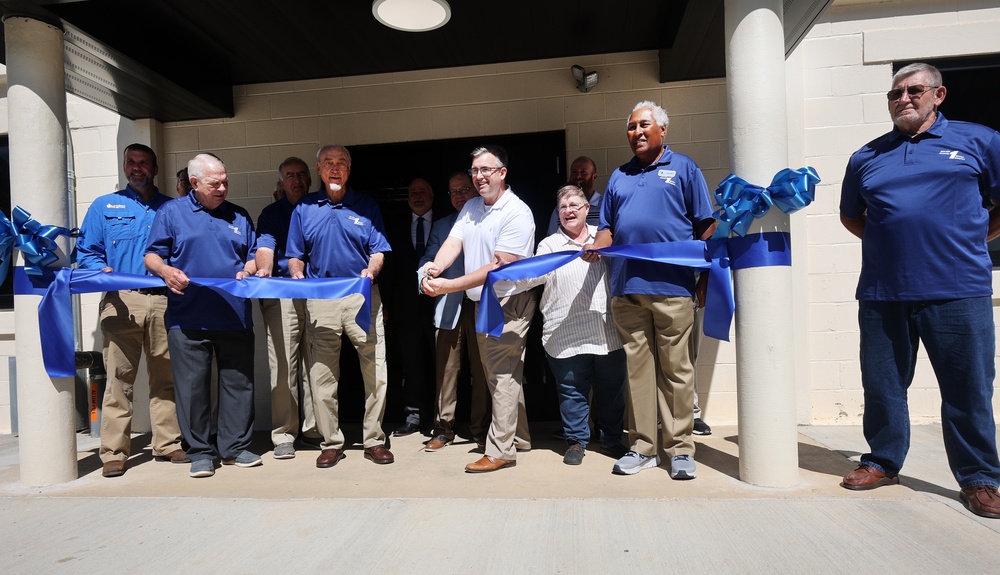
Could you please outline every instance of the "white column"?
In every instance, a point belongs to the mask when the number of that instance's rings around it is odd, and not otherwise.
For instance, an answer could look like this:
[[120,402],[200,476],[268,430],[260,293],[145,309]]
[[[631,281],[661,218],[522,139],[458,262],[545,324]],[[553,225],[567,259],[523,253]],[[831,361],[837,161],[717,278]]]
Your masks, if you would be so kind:
[[[66,181],[66,101],[62,30],[45,23],[25,17],[9,17],[4,22],[7,58],[10,173],[13,206],[21,206],[39,223],[67,227],[70,221]],[[78,478],[73,378],[51,378],[44,372],[39,337],[37,308],[41,298],[35,295],[15,295],[15,321],[17,368],[17,398],[21,483],[26,486],[37,487],[67,482]],[[68,265],[69,240],[63,237],[60,241],[61,260],[56,266]],[[19,255],[17,265],[25,265]]]
[[[735,270],[738,425],[741,481],[768,487],[786,487],[799,483],[796,426],[792,318],[792,273],[788,266],[773,266]],[[725,0],[728,99],[731,127],[731,172],[752,184],[767,186],[775,174],[788,166],[785,90],[785,65],[782,14],[782,0]],[[765,217],[755,221],[747,235],[763,232],[789,232],[789,217],[773,206]]]

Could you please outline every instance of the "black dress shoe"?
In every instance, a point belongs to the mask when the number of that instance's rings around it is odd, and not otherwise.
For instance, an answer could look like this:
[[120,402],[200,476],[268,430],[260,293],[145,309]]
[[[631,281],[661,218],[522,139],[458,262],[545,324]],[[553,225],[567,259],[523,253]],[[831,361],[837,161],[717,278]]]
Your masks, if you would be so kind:
[[393,437],[402,437],[407,436],[420,431],[419,425],[414,423],[406,422],[406,423],[391,433]]

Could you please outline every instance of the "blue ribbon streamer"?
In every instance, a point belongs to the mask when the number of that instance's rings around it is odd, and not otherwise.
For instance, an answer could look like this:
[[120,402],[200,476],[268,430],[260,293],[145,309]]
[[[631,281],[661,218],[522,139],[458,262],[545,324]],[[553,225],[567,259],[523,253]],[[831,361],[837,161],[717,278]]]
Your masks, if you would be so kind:
[[[107,273],[97,270],[63,268],[55,272],[39,305],[39,329],[44,366],[49,377],[73,377],[76,373],[73,336],[74,332],[70,294],[101,292],[130,289],[166,287],[163,280],[157,277],[118,273]],[[363,295],[364,301],[356,317],[357,325],[367,332],[370,328],[371,316],[370,302],[371,282],[369,278],[321,278],[298,280],[286,278],[259,278],[251,276],[241,280],[218,278],[189,278],[191,283],[225,292],[242,298],[289,298],[336,299],[359,293]],[[21,286],[25,289],[38,290],[38,281]]]
[[725,238],[734,233],[741,237],[745,235],[754,219],[763,217],[773,204],[789,215],[810,204],[815,199],[815,186],[820,180],[816,171],[811,167],[806,166],[797,170],[785,169],[775,175],[770,185],[766,188],[751,184],[733,174],[724,179],[714,193],[716,203],[719,207],[712,215],[720,222],[713,238]]
[[[686,241],[613,246],[593,251],[603,256],[627,258],[710,270],[706,300],[704,333],[713,338],[728,341],[730,328],[735,309],[727,240],[690,240]],[[496,281],[503,280],[514,281],[542,276],[581,256],[581,251],[566,251],[541,255],[516,261],[491,271],[487,275],[479,308],[476,326],[477,331],[499,337],[502,332],[504,322],[503,311],[493,286]]]

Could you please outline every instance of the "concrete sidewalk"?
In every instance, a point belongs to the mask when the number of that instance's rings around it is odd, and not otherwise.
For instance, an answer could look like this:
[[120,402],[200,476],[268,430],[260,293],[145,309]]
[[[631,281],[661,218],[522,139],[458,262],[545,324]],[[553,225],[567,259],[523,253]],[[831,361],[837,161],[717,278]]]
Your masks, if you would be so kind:
[[844,490],[837,484],[866,446],[859,427],[803,427],[799,429],[800,484],[784,490],[757,487],[739,482],[736,428],[720,427],[713,436],[697,438],[698,479],[672,482],[665,466],[633,476],[612,476],[612,459],[592,450],[578,468],[561,464],[562,442],[550,439],[554,424],[533,424],[534,450],[519,455],[517,467],[479,476],[462,473],[463,465],[478,458],[470,443],[458,443],[436,453],[422,452],[422,435],[393,440],[394,464],[379,467],[364,459],[358,447],[333,469],[316,469],[314,451],[300,451],[294,460],[276,461],[271,456],[267,434],[256,436],[254,447],[265,456],[262,468],[222,467],[209,479],[189,479],[188,466],[151,461],[147,435],[137,437],[126,475],[111,479],[101,477],[96,440],[80,435],[80,479],[54,488],[30,489],[19,485],[16,438],[0,436],[0,564],[4,573],[402,573],[576,574],[603,573],[851,573],[857,570],[896,573],[997,573],[1000,521],[976,517],[963,508],[944,456],[940,426],[914,426],[910,455],[899,485],[861,493]]

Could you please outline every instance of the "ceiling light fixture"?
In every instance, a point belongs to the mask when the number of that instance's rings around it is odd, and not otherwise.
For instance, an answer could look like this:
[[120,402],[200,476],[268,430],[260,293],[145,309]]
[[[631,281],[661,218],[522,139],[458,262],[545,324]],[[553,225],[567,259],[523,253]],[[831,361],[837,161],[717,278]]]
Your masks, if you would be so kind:
[[592,88],[596,86],[599,80],[599,76],[597,71],[587,72],[582,66],[576,65],[572,65],[571,70],[572,74],[577,83],[577,88],[580,92],[585,93],[589,92]]
[[374,0],[372,7],[372,13],[379,22],[388,27],[398,30],[410,32],[421,32],[433,30],[442,27],[450,20],[451,12],[449,4],[446,0]]

